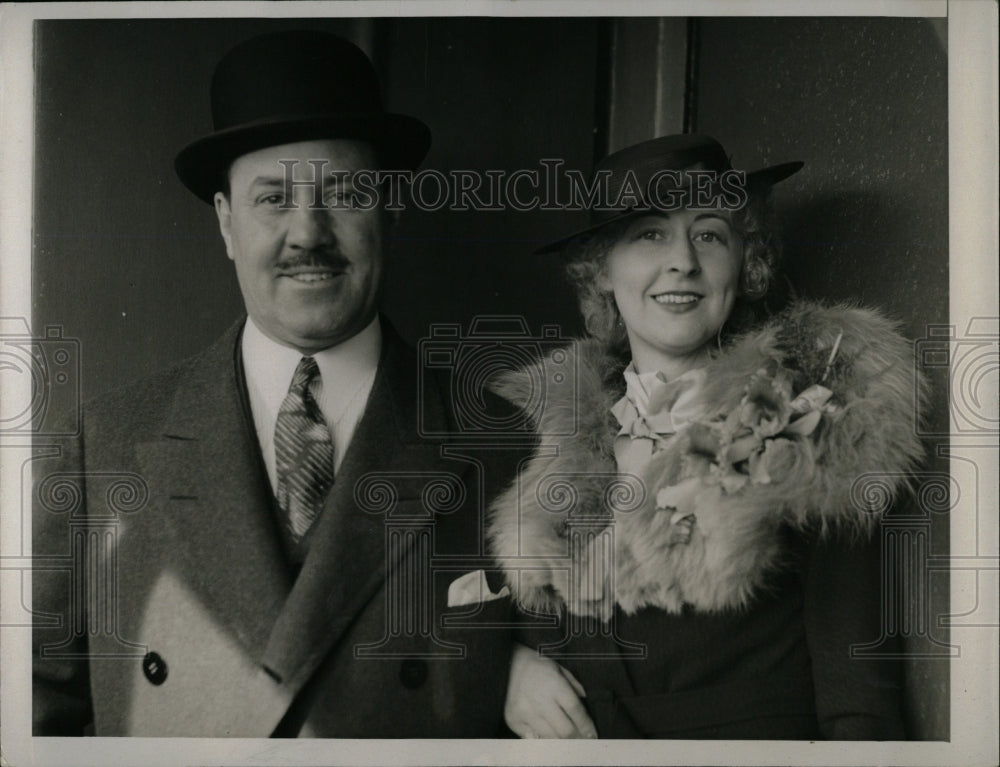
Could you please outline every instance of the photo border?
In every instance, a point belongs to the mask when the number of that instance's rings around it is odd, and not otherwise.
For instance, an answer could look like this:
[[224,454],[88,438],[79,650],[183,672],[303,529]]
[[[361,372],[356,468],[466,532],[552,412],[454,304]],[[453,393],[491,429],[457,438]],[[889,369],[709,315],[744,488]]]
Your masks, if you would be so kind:
[[[374,764],[879,764],[894,765],[995,764],[997,760],[997,604],[979,605],[989,626],[950,629],[953,642],[963,646],[962,656],[951,661],[951,742],[837,743],[696,741],[312,740],[147,738],[30,738],[30,629],[9,625],[22,600],[5,577],[0,605],[0,734],[4,760],[12,765],[75,764],[114,765],[235,764],[245,765]],[[750,2],[666,2],[651,0],[615,5],[614,15],[661,16],[870,15],[948,16],[950,325],[962,332],[973,318],[997,317],[997,5],[989,0],[871,2],[841,2],[833,14],[828,3]],[[90,18],[396,16],[584,16],[609,14],[607,3],[524,0],[517,2],[358,2],[345,3],[125,3],[5,5],[0,9],[0,134],[3,142],[0,157],[0,317],[31,317],[32,111],[32,22],[37,19]],[[30,557],[30,551],[11,549],[20,540],[21,464],[31,444],[0,435],[0,496],[4,569]],[[974,498],[961,498],[951,516],[952,540],[961,540],[978,513],[983,561],[996,563],[997,519],[997,467],[995,461],[979,465],[987,508],[968,508]],[[951,607],[970,604],[969,578],[951,578]],[[965,440],[953,438],[952,454],[963,446],[996,448],[996,438]],[[986,583],[979,592],[995,599],[997,590]],[[6,390],[0,396],[18,398],[25,392]],[[30,594],[30,573],[23,581]]]

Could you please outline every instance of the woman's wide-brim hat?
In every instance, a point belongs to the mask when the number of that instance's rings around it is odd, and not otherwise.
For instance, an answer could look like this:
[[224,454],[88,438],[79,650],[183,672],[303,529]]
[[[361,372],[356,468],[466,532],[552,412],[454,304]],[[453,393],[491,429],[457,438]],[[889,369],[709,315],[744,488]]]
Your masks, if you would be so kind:
[[573,241],[596,232],[614,222],[651,212],[663,212],[690,207],[742,207],[749,195],[764,193],[773,185],[800,170],[804,164],[800,161],[788,162],[749,172],[734,170],[728,155],[720,143],[709,136],[697,134],[675,134],[654,139],[622,149],[608,156],[598,164],[591,179],[591,189],[598,190],[590,206],[591,220],[590,226],[535,250],[536,254],[562,251]]
[[429,127],[414,117],[384,111],[380,85],[374,68],[367,56],[353,43],[330,33],[297,30],[265,34],[241,43],[228,52],[217,65],[210,88],[214,132],[186,146],[175,159],[175,169],[182,182],[202,200],[211,203],[216,192],[224,188],[224,175],[233,161],[240,156],[266,147],[308,140],[333,139],[365,140],[375,147],[381,169],[413,170],[421,163],[431,144]]

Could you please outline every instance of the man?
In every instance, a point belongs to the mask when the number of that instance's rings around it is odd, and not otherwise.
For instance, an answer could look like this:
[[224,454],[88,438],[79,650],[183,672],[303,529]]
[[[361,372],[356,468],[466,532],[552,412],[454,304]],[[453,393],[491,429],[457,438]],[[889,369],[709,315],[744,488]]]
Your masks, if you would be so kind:
[[370,737],[489,737],[500,733],[510,645],[508,632],[474,625],[503,622],[508,600],[492,598],[482,568],[481,500],[510,477],[481,450],[451,457],[423,434],[453,431],[448,404],[433,379],[420,379],[417,358],[377,314],[392,219],[382,206],[350,206],[350,176],[361,170],[416,167],[429,147],[429,130],[417,119],[383,112],[375,70],[360,49],[335,36],[309,32],[281,32],[242,43],[219,63],[211,86],[215,133],[188,146],[176,159],[177,173],[188,188],[215,208],[228,256],[234,263],[247,314],[207,351],[149,380],[102,397],[84,409],[82,435],[62,445],[57,459],[35,463],[34,554],[35,734]]

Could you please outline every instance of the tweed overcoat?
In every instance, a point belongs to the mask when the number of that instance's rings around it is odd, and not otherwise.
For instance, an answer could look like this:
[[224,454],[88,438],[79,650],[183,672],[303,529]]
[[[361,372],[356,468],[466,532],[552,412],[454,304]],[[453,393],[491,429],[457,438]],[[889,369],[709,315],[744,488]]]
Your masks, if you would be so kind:
[[79,435],[35,449],[33,506],[34,714],[34,734],[247,737],[290,735],[325,737],[492,737],[501,731],[511,637],[507,629],[476,627],[476,623],[502,623],[510,602],[496,598],[448,608],[448,587],[458,578],[483,567],[481,506],[491,486],[501,487],[512,476],[477,449],[444,451],[440,439],[420,436],[449,430],[447,404],[433,380],[420,378],[416,356],[383,321],[383,352],[370,397],[297,574],[288,564],[277,531],[272,496],[247,406],[240,353],[241,320],[207,351],[166,372],[102,397],[84,408]]

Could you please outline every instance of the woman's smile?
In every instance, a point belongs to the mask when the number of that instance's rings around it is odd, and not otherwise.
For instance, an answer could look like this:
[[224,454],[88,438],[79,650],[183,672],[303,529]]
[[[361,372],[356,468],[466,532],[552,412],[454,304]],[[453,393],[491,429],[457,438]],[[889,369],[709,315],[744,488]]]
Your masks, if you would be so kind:
[[686,291],[669,291],[652,295],[652,299],[657,303],[672,311],[687,311],[693,309],[698,302],[704,297],[700,294]]
[[683,209],[677,211],[639,216],[625,230],[608,254],[603,288],[612,292],[627,333],[635,364],[640,371],[657,370],[678,375],[703,360],[707,346],[714,338],[732,310],[737,294],[743,255],[743,241],[733,229],[730,212],[723,210]]

